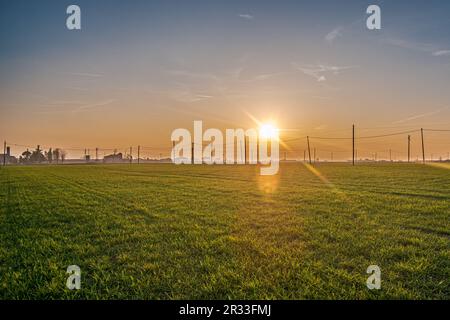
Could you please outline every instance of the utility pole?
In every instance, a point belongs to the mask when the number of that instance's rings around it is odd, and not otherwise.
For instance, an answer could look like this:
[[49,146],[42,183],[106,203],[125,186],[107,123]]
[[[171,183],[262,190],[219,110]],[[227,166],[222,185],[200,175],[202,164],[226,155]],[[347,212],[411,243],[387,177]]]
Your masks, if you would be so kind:
[[[247,138],[249,137],[244,136],[244,164],[247,163]],[[212,147],[211,149],[211,163],[212,161]]]
[[172,160],[175,164],[175,141],[172,141]]
[[311,152],[310,147],[309,136],[307,136],[307,144],[308,150],[309,162],[310,166],[312,164],[311,159]]
[[305,164],[306,162],[306,150],[304,150],[304,155],[303,160]]
[[352,164],[354,167],[355,163],[355,126],[353,123],[352,128]]
[[316,163],[316,148],[314,148],[313,152],[314,150],[314,163]]
[[138,145],[138,156],[137,161],[139,165],[140,163],[140,145]]
[[191,146],[191,160],[192,162],[190,163],[194,164],[194,143],[192,143]]
[[3,161],[3,166],[6,166],[6,139],[4,142],[4,146]]
[[410,141],[411,143],[410,135],[408,135],[408,164],[410,161]]
[[98,148],[97,146],[95,150],[96,154],[96,163],[98,160]]
[[423,128],[421,128],[421,135],[422,149],[422,153],[423,163],[425,163],[425,155],[424,140]]
[[[260,159],[261,157],[259,147],[259,137],[260,136],[256,135],[256,163],[258,163],[258,159],[259,159],[259,163],[261,163],[261,159]],[[225,160],[225,164],[226,162],[226,155],[223,157]],[[226,153],[225,148],[223,148],[223,152],[225,152],[225,155]]]
[[392,161],[392,151],[393,150],[389,149],[389,157],[391,163]]
[[132,148],[130,145],[130,165],[132,162]]

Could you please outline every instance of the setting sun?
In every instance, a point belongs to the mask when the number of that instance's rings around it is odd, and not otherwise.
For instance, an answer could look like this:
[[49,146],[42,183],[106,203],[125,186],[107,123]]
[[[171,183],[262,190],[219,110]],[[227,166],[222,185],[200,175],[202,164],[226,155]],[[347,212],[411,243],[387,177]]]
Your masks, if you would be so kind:
[[269,139],[278,137],[278,129],[273,125],[269,123],[264,123],[266,124],[262,124],[259,130],[260,136],[263,138]]

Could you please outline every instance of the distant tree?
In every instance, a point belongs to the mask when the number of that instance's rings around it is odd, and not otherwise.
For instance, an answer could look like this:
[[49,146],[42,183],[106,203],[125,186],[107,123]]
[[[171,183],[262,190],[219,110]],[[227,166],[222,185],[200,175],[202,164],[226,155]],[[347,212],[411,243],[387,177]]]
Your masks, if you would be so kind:
[[35,163],[42,163],[42,162],[46,161],[46,158],[42,152],[39,145],[38,145],[35,151],[33,151],[30,157],[30,162]]
[[51,164],[53,161],[53,152],[51,147],[46,154],[47,161]]
[[30,158],[32,154],[28,149],[22,153],[22,163],[28,163],[30,160]]
[[60,155],[62,163],[63,164],[66,158],[67,153],[66,152],[65,150],[60,149]]
[[57,148],[53,150],[53,158],[56,162],[57,164],[59,163],[60,153],[61,150],[58,148]]

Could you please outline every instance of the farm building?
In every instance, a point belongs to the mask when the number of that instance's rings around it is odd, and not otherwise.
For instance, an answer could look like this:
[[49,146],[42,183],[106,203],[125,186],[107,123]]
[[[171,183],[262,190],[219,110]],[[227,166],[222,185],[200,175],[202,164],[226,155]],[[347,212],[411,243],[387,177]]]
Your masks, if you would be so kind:
[[106,163],[118,163],[123,161],[123,158],[122,153],[118,153],[116,154],[108,155],[103,158],[103,162]]
[[11,156],[10,151],[10,147],[7,147],[6,152],[6,154],[0,154],[0,163],[3,164],[3,163],[10,164],[17,164],[17,158],[13,156]]

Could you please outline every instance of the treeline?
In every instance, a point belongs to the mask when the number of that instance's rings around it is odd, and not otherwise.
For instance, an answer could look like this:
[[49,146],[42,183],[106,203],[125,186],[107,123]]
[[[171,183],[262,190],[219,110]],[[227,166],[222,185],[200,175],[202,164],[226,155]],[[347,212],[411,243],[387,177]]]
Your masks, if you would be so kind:
[[35,150],[31,151],[27,150],[23,152],[19,158],[19,163],[24,164],[44,163],[45,162],[50,163],[54,163],[58,164],[59,162],[64,163],[67,153],[63,149],[59,148],[52,149],[51,147],[48,151],[41,150],[39,144]]

